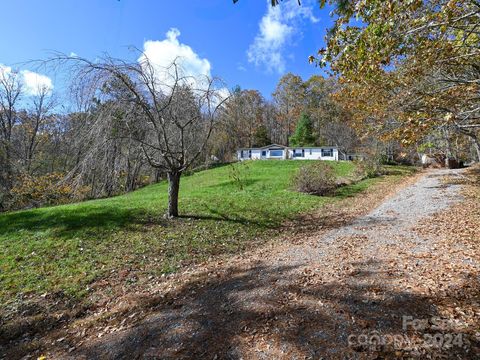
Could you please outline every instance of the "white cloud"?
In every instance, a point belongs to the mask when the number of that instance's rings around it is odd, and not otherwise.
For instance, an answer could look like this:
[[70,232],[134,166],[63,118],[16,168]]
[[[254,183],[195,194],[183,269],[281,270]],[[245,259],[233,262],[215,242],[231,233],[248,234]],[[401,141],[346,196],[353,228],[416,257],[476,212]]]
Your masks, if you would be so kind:
[[284,19],[288,21],[299,17],[306,19],[313,23],[317,23],[321,20],[316,17],[313,12],[313,8],[318,2],[310,0],[303,0],[301,7],[294,1],[289,1],[282,4],[284,12],[283,10]]
[[237,66],[237,70],[244,72],[248,71],[247,70],[246,67],[239,63]]
[[208,59],[202,58],[188,45],[180,43],[178,39],[180,32],[177,28],[172,28],[166,34],[166,39],[159,41],[148,40],[144,44],[144,50],[142,55],[139,59],[140,63],[148,61],[152,66],[159,81],[168,85],[173,85],[172,71],[168,69],[174,61],[178,64],[183,76],[198,79],[207,77],[211,77],[211,65]]
[[303,1],[300,7],[296,1],[283,2],[280,6],[272,7],[271,1],[267,0],[267,12],[260,21],[259,26],[259,31],[247,52],[248,61],[258,66],[263,66],[269,71],[274,71],[281,73],[285,71],[285,60],[284,51],[287,44],[293,36],[301,34],[301,26],[304,20],[306,19],[313,23],[317,23],[320,20],[313,15],[313,6],[311,1]]
[[215,100],[215,106],[226,100],[227,98],[231,96],[231,94],[229,90],[225,87],[221,87],[217,92],[217,96]]
[[27,70],[22,70],[21,73],[23,77],[23,82],[25,90],[28,95],[38,95],[43,92],[46,91],[50,92],[53,88],[53,84],[51,79],[48,76],[40,74]]
[[[149,40],[145,42],[143,52],[138,61],[145,64],[149,63],[152,67],[154,75],[163,91],[169,92],[175,81],[175,75],[171,65],[175,62],[178,66],[180,72],[180,76],[185,77],[187,82],[196,89],[205,89],[206,85],[205,80],[212,78],[211,71],[211,65],[209,60],[200,56],[188,45],[181,43],[178,39],[181,33],[177,28],[171,28],[166,34],[166,38],[160,41],[156,40]],[[214,106],[218,104],[230,95],[229,89],[223,87],[218,87],[214,101]]]
[[7,78],[11,76],[16,77],[11,79],[15,81],[19,81],[23,88],[25,95],[37,95],[45,90],[49,92],[53,89],[53,82],[48,76],[44,75],[28,70],[14,71],[11,67],[1,64],[0,65],[0,77]]
[[12,68],[2,64],[0,64],[0,75],[1,77],[5,77],[12,73]]

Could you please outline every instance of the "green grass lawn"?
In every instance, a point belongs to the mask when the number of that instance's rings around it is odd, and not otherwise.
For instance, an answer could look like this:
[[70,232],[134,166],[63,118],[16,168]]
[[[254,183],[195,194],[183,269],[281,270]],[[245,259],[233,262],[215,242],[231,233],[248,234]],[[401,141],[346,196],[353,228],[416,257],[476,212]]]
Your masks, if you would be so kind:
[[[268,229],[276,228],[285,220],[335,199],[331,197],[316,197],[295,192],[290,189],[291,177],[304,161],[259,161],[247,163],[247,169],[240,170],[245,178],[243,190],[231,176],[231,166],[223,166],[182,177],[179,206],[181,218],[170,221],[162,219],[167,203],[167,184],[162,182],[122,196],[67,205],[0,214],[0,302],[5,302],[21,294],[51,292],[60,292],[77,299],[84,294],[87,284],[112,271],[124,268],[130,268],[157,275],[161,273],[172,272],[181,265],[191,261],[202,260],[214,255],[241,251],[262,237]],[[372,181],[368,180],[341,190],[340,197],[349,196],[369,185]],[[332,163],[338,176],[346,176],[353,171],[353,163]]]

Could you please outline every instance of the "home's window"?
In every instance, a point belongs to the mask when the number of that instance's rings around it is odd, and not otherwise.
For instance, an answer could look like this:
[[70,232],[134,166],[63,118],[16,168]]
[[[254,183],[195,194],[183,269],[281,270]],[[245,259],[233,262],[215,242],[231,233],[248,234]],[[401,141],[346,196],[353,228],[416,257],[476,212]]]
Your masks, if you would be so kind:
[[309,149],[309,154],[312,155],[312,149]]
[[265,150],[262,150],[261,155],[262,157],[266,157],[267,153]]
[[270,156],[273,157],[283,157],[283,150],[270,150]]
[[333,157],[333,149],[322,149],[321,152],[321,156],[324,157]]
[[293,152],[293,157],[304,157],[304,150],[302,149],[295,149]]
[[248,152],[249,158],[253,157],[252,156],[252,152],[250,149]]

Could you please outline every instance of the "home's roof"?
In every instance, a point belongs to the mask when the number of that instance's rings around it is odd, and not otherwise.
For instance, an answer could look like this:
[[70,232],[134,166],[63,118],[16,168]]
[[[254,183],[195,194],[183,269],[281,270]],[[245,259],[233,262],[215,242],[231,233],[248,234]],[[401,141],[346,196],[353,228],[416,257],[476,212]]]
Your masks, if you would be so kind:
[[288,147],[283,145],[275,144],[272,144],[258,148],[260,149],[277,148],[282,148],[287,149]]
[[271,148],[280,148],[287,149],[288,147],[283,145],[275,144],[271,144],[266,146],[261,147],[249,148],[240,148],[237,150],[259,150]]
[[288,147],[283,145],[275,144],[271,144],[266,146],[261,147],[249,148],[240,148],[237,150],[260,150],[272,148],[295,149],[334,149],[338,148],[335,146],[331,146],[313,147]]
[[337,147],[335,146],[324,146],[320,147],[288,147],[291,149],[337,149]]

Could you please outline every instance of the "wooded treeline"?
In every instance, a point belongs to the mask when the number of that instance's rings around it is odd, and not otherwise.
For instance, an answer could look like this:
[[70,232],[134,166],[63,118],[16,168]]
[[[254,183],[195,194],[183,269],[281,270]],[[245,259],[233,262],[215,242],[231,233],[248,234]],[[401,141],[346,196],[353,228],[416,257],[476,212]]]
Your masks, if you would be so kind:
[[[216,162],[227,162],[236,160],[236,149],[243,147],[258,147],[274,143],[293,146],[337,146],[341,154],[357,153],[374,155],[384,160],[410,162],[418,160],[418,152],[427,152],[432,143],[438,148],[448,148],[467,160],[470,143],[452,133],[446,142],[444,132],[431,131],[419,142],[413,146],[402,145],[400,140],[390,136],[395,127],[380,127],[366,129],[365,122],[359,125],[350,108],[350,100],[341,97],[349,88],[333,77],[313,76],[305,81],[299,76],[289,72],[280,79],[270,99],[265,99],[259,91],[236,87],[214,113],[205,112],[208,98],[218,96],[213,89],[203,90],[201,95],[184,81],[186,76],[177,74],[174,83],[159,84],[153,68],[109,59],[102,64],[94,64],[84,59],[76,59],[71,73],[76,74],[72,89],[78,111],[59,114],[55,94],[45,88],[33,95],[26,93],[16,72],[4,73],[0,85],[1,162],[0,187],[1,210],[5,210],[70,202],[75,200],[104,197],[130,191],[173,175],[177,192],[181,175],[186,169],[198,168]],[[165,87],[176,88],[171,94]],[[67,62],[72,59],[60,59]]]
[[399,139],[404,146],[418,147],[421,152],[441,155],[448,160],[480,160],[480,3],[475,0],[416,0],[402,1],[322,0],[321,6],[328,2],[333,7],[334,25],[328,32],[325,48],[319,50],[317,56],[312,56],[310,60],[322,66],[328,66],[344,86],[338,96],[338,101],[350,104],[354,126],[382,139]]
[[[349,124],[351,113],[331,97],[338,89],[338,84],[334,78],[326,78],[319,76],[313,76],[305,82],[300,76],[288,72],[279,81],[272,95],[271,100],[266,100],[257,90],[243,90],[239,88],[234,89],[229,99],[219,114],[218,120],[211,143],[211,152],[224,161],[235,159],[237,149],[243,147],[259,147],[274,143],[283,145],[338,146],[343,153],[352,152],[360,144],[356,134]],[[300,143],[292,144],[292,137],[302,115],[308,117],[312,125],[311,133],[312,141],[307,144]]]
[[217,79],[190,77],[175,61],[165,69],[154,65],[145,57],[133,63],[107,57],[100,61],[93,62],[77,57],[58,56],[45,62],[62,68],[73,75],[71,89],[76,108],[83,110],[58,115],[53,101],[54,96],[49,89],[44,89],[34,96],[24,91],[19,71],[0,71],[0,107],[1,144],[0,202],[2,210],[66,202],[78,199],[104,197],[132,190],[144,184],[167,177],[170,184],[170,201],[169,216],[178,215],[177,202],[180,177],[185,170],[203,162],[205,158],[207,142],[213,129],[217,111],[225,99],[221,97]]
[[[402,153],[414,149],[450,164],[480,159],[480,3],[476,0],[411,0],[407,1],[389,0],[320,0],[320,7],[332,6],[331,16],[334,20],[334,25],[327,29],[325,40],[326,46],[310,57],[310,62],[326,68],[341,83],[341,90],[336,93],[336,100],[351,112],[350,124],[362,134],[391,145]],[[282,6],[281,2],[272,0],[272,6]]]
[[[183,74],[181,68],[174,63],[170,69],[158,69],[145,58],[143,63],[129,63],[107,57],[103,63],[93,63],[85,59],[61,57],[54,60],[67,67],[73,75],[71,90],[77,111],[60,114],[58,110],[55,94],[46,88],[33,95],[24,91],[18,72],[3,72],[0,87],[1,160],[0,189],[2,210],[61,203],[79,199],[105,197],[133,190],[143,185],[169,177],[174,186],[172,196],[177,196],[180,176],[185,170],[203,166],[214,161],[227,162],[235,159],[238,147],[262,146],[271,143],[289,145],[301,116],[308,118],[311,145],[336,145],[344,152],[352,152],[360,144],[354,130],[349,125],[349,112],[330,96],[339,88],[335,80],[316,76],[305,81],[290,72],[281,78],[269,101],[256,90],[246,90],[236,87],[227,98],[219,92],[212,79],[193,79]],[[161,70],[168,76],[158,76]],[[179,210],[172,209],[173,215]]]
[[[480,4],[475,0],[348,1],[328,0],[334,9],[335,25],[327,32],[325,48],[309,59],[320,66],[328,66],[331,77],[314,76],[305,81],[293,73],[285,74],[279,81],[270,99],[265,99],[257,90],[236,88],[227,95],[216,79],[192,79],[175,63],[166,68],[159,68],[143,55],[133,63],[107,57],[93,62],[81,58],[60,56],[50,62],[69,67],[67,73],[72,74],[72,101],[78,110],[71,112],[59,111],[58,101],[49,88],[38,89],[34,94],[25,91],[18,72],[0,70],[0,210],[66,202],[78,199],[111,196],[163,178],[170,180],[168,216],[177,216],[176,202],[181,176],[185,171],[216,161],[232,161],[239,147],[263,146],[267,144],[337,146],[341,154],[370,152],[382,160],[415,162],[422,153],[457,162],[480,160]],[[271,5],[282,6],[277,0]]]

